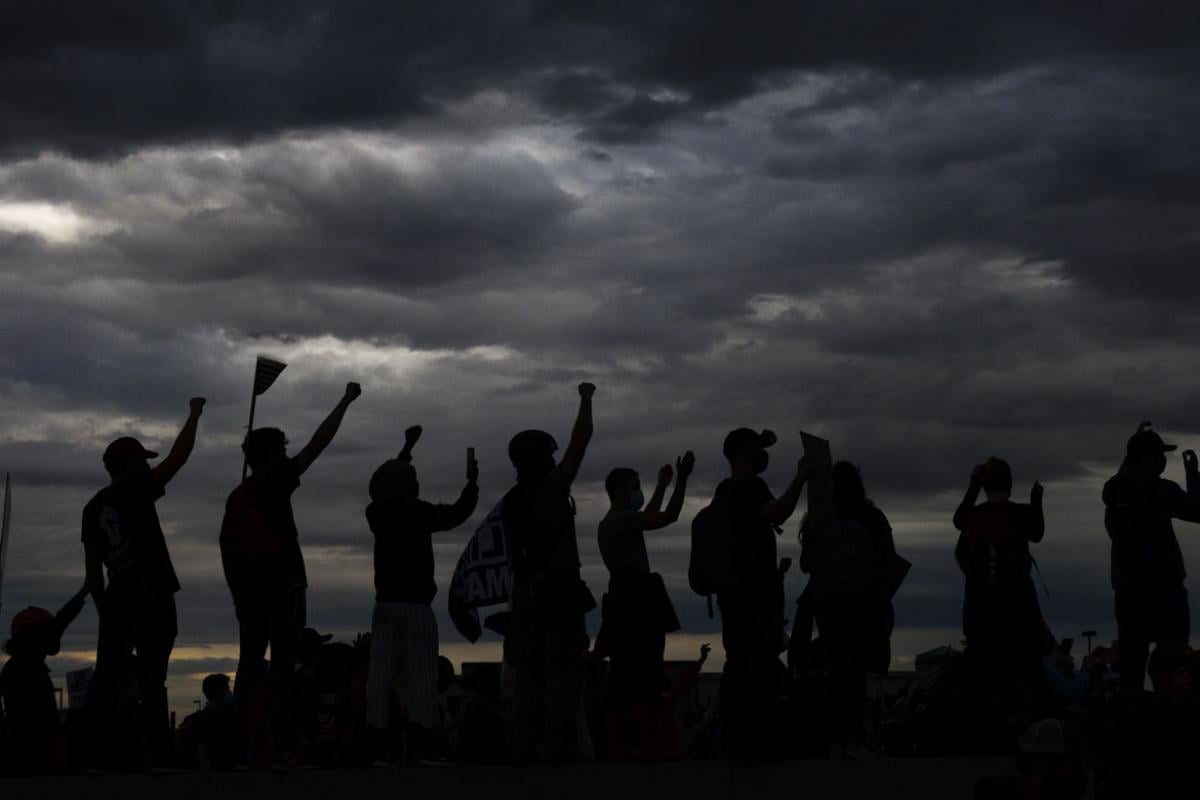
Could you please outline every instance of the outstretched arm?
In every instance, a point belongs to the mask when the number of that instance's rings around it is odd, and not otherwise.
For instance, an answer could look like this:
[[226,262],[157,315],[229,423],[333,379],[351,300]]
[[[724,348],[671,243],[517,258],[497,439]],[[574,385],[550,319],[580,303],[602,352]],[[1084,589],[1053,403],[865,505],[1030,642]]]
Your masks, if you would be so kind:
[[[680,515],[685,498],[688,479],[694,468],[694,454],[689,450],[685,455],[677,459],[675,473],[677,477],[673,493],[666,509],[661,511],[648,509],[643,515],[643,526],[645,530],[653,530],[665,527],[677,521]],[[665,484],[659,484],[665,491]]]
[[54,626],[57,638],[61,638],[62,635],[83,609],[90,587],[89,581],[85,580],[83,585],[80,589],[57,613],[54,618]]
[[303,474],[332,441],[336,434],[350,404],[361,395],[361,389],[358,383],[347,383],[345,393],[334,408],[317,429],[310,440],[294,459],[298,473]]
[[797,470],[790,484],[783,494],[767,503],[763,506],[763,514],[772,525],[781,526],[789,519],[794,512],[802,490],[811,473],[811,468],[806,460],[802,458],[797,465]]
[[1031,490],[1029,527],[1027,533],[1028,540],[1032,543],[1039,543],[1044,537],[1045,526],[1042,501],[1045,488],[1036,480]]
[[969,486],[962,500],[953,517],[953,524],[958,531],[966,531],[969,527],[972,513],[982,487],[983,465],[978,465],[972,471]]
[[85,543],[85,562],[86,574],[84,588],[92,597],[98,611],[102,611],[103,596],[105,591],[105,580],[102,554],[96,545],[89,543]]
[[429,531],[434,532],[447,531],[456,528],[468,520],[477,506],[479,492],[477,483],[478,479],[478,465],[475,459],[471,457],[468,464],[467,482],[455,503],[448,505],[439,505],[429,506]]
[[189,405],[189,415],[167,456],[152,469],[152,473],[155,480],[159,485],[164,486],[173,478],[187,461],[194,447],[198,423],[206,401],[201,397],[191,398]]
[[592,384],[584,382],[579,385],[580,405],[568,446],[558,466],[558,474],[564,482],[569,485],[573,482],[580,468],[593,432],[592,399],[596,387]]
[[643,511],[646,515],[659,513],[662,507],[662,503],[665,497],[666,491],[675,473],[669,463],[659,469],[655,488]]

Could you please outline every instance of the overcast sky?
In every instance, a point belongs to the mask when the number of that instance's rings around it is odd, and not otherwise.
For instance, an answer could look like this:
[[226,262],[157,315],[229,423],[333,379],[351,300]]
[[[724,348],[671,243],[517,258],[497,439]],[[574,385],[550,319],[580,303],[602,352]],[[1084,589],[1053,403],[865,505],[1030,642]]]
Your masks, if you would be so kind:
[[[171,674],[176,708],[196,697],[195,676],[234,669],[235,624],[215,544],[225,497],[238,479],[254,354],[270,353],[291,365],[259,405],[259,424],[282,426],[299,448],[351,379],[364,386],[336,441],[305,477],[294,501],[309,569],[311,623],[345,638],[368,628],[372,598],[366,483],[374,467],[399,449],[406,425],[426,427],[416,459],[427,498],[452,500],[460,489],[465,447],[475,446],[483,468],[480,511],[437,546],[442,587],[470,531],[513,481],[504,446],[517,429],[544,426],[566,442],[581,380],[596,382],[596,436],[575,489],[584,573],[597,593],[605,585],[594,539],[608,469],[632,465],[648,484],[658,466],[691,447],[699,461],[685,521],[653,537],[651,559],[673,587],[687,632],[671,644],[674,657],[719,636],[685,581],[688,522],[721,476],[720,439],[733,426],[771,427],[781,434],[768,480],[781,490],[799,453],[799,427],[829,436],[836,456],[854,459],[915,569],[897,600],[896,666],[924,647],[957,640],[961,598],[950,519],[973,465],[994,454],[1013,463],[1019,500],[1035,478],[1046,484],[1047,537],[1034,551],[1049,589],[1042,606],[1058,635],[1114,634],[1099,490],[1139,420],[1148,419],[1171,441],[1200,446],[1196,255],[1200,252],[1200,104],[1195,5],[1104,3],[1048,12],[1041,3],[865,2],[830,4],[714,3],[188,2],[27,3],[6,11],[0,48],[0,469],[14,474],[15,508],[2,612],[64,602],[82,580],[81,507],[106,481],[99,454],[110,439],[128,433],[165,452],[194,394],[209,397],[195,454],[158,506],[181,580],[180,635]],[[58,669],[86,662],[97,628],[90,607],[70,632]],[[495,643],[467,647],[447,622],[444,590],[435,602],[447,651],[457,660],[495,657]],[[1189,566],[1200,558],[1195,532],[1180,530]],[[788,524],[779,553],[797,556],[795,524]]]

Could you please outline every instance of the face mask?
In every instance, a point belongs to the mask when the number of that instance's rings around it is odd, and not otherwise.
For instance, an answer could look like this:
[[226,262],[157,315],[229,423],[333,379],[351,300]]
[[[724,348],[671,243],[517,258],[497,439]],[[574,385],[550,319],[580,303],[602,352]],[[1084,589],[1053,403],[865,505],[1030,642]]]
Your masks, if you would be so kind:
[[644,494],[641,489],[630,491],[627,502],[628,502],[628,510],[638,510],[642,508],[645,502]]
[[769,454],[764,450],[755,453],[752,457],[752,467],[755,474],[761,474],[766,471],[769,463]]

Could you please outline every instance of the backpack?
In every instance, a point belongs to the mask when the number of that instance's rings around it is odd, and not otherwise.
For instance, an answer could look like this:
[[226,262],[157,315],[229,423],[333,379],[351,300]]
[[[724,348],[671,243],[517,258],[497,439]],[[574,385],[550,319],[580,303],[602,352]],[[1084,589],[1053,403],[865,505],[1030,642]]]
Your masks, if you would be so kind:
[[703,596],[718,594],[730,588],[736,575],[735,524],[733,502],[718,495],[711,504],[702,509],[693,520],[691,531],[691,547],[688,571],[689,586],[696,593]]

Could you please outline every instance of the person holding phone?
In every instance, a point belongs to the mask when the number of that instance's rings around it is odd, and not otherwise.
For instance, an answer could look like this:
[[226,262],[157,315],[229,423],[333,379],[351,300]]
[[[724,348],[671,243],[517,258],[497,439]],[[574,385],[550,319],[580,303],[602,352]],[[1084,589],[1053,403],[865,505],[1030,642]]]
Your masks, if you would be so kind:
[[380,761],[392,761],[398,749],[389,734],[392,688],[398,673],[404,676],[404,701],[409,727],[405,757],[410,764],[442,760],[437,750],[436,731],[440,724],[438,700],[438,630],[431,604],[437,592],[432,534],[451,530],[465,523],[476,508],[478,497],[478,468],[472,447],[467,452],[466,484],[454,504],[434,504],[421,499],[417,473],[412,463],[412,450],[422,434],[422,427],[414,426],[405,431],[405,444],[399,455],[381,465],[370,479],[366,516],[373,536],[376,600],[372,617],[372,635],[367,687],[367,724],[377,731]]

